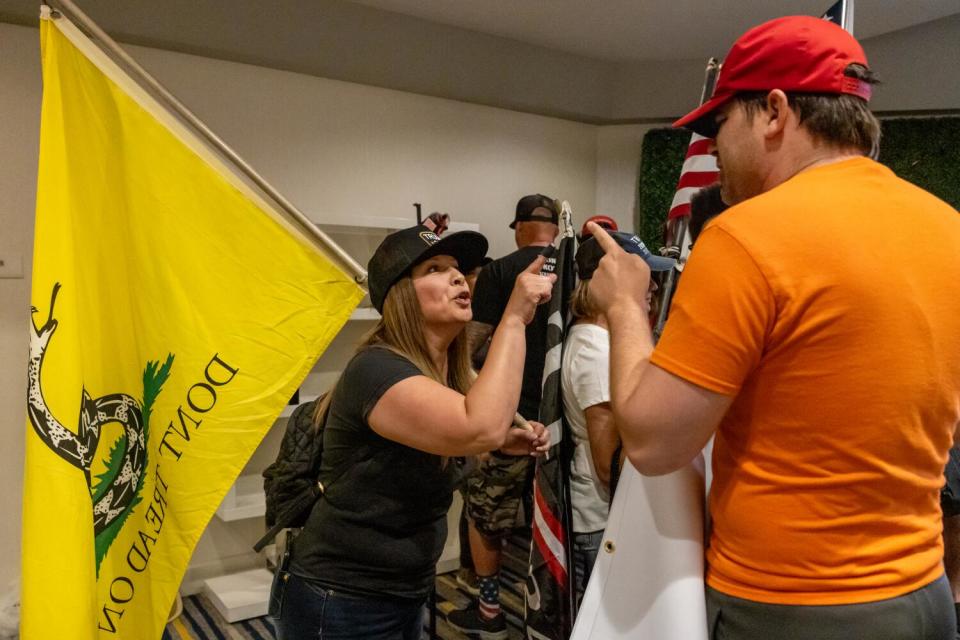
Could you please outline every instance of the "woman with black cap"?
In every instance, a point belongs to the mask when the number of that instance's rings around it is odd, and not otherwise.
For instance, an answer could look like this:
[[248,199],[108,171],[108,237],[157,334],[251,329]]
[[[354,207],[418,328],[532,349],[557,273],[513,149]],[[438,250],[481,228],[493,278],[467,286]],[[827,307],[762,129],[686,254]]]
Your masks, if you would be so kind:
[[293,541],[288,570],[279,577],[272,595],[279,639],[288,640],[304,638],[384,640],[420,639],[422,606],[434,588],[435,568],[446,538],[446,516],[459,475],[458,466],[448,458],[501,449],[516,454],[538,455],[549,447],[548,436],[538,423],[532,431],[510,429],[519,399],[525,351],[525,326],[533,317],[537,305],[549,299],[554,276],[540,276],[541,257],[518,277],[506,311],[494,335],[482,373],[472,371],[463,331],[472,316],[470,294],[463,274],[481,263],[488,245],[482,234],[466,231],[439,237],[421,225],[390,234],[376,250],[368,266],[370,299],[383,318],[366,338],[317,413],[325,421],[320,480],[330,483],[327,492],[315,505],[301,534]]

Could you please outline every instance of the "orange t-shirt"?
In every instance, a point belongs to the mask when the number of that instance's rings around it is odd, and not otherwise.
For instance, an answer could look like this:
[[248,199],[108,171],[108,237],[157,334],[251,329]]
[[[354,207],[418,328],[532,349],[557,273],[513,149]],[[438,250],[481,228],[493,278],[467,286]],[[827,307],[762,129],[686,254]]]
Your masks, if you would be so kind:
[[735,397],[716,434],[710,504],[714,527],[708,552],[708,584],[723,593],[760,602],[805,605],[860,603],[898,596],[930,583],[942,574],[941,516],[938,495],[952,435],[960,417],[960,215],[948,205],[867,158],[856,158],[804,171],[774,189],[729,209],[705,229],[686,267],[664,333],[651,358],[654,364],[699,386]]

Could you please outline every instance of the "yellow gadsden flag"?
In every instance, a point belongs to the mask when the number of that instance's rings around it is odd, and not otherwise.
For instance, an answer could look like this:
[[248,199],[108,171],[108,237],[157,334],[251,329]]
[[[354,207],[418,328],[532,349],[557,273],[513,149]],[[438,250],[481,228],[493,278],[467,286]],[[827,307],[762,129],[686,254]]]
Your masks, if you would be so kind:
[[22,637],[28,640],[113,638],[158,639],[195,545],[216,508],[273,421],[365,293],[351,278],[224,167],[65,18],[42,19],[43,96],[33,278],[23,530]]

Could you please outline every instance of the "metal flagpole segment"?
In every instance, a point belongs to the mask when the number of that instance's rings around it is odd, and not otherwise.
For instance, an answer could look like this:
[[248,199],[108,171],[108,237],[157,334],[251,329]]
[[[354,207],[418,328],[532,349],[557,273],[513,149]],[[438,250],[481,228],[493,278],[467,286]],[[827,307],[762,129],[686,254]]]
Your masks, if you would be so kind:
[[843,8],[842,21],[841,26],[852,35],[854,35],[854,4],[855,0],[845,0]]
[[364,284],[367,279],[367,271],[269,183],[208,127],[187,107],[140,65],[115,41],[70,0],[50,0],[48,4],[53,4],[69,17],[79,23],[111,53],[126,65],[145,84],[213,147],[226,157],[248,178],[267,195],[286,213],[293,217],[302,227],[309,234],[337,259],[354,278],[357,283]]
[[572,219],[572,208],[568,201],[565,200],[560,203],[560,222],[561,220],[560,232],[558,236],[558,247],[559,245],[559,241],[567,237],[575,237],[575,232]]
[[705,71],[705,79],[700,100],[701,106],[712,95],[718,78],[721,67],[721,63],[717,58],[711,57],[707,63]]
[[851,35],[854,35],[854,0],[838,0],[833,4],[820,17],[836,24],[845,30]]

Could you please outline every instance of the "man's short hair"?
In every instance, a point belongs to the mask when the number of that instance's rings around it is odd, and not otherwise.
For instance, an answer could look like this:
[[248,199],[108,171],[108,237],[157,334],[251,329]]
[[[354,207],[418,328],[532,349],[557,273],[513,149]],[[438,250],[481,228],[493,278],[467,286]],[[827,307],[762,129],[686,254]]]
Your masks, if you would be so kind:
[[[867,101],[855,95],[847,94],[786,92],[790,106],[797,114],[801,125],[817,139],[834,146],[855,148],[867,155],[873,155],[879,147],[881,132],[879,121],[869,109]],[[733,99],[743,105],[746,115],[751,118],[765,107],[769,91],[739,92]],[[873,73],[863,65],[851,64],[845,69],[845,75],[872,85],[878,82]]]

